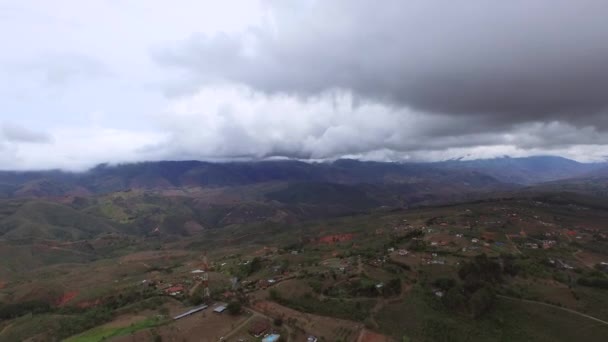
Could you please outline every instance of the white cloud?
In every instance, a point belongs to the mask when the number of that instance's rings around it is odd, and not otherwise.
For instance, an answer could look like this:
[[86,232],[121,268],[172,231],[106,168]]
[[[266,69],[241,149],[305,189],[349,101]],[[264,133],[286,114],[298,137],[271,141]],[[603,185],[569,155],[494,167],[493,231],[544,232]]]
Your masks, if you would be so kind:
[[150,132],[142,132],[112,129],[103,129],[91,127],[68,127],[58,129],[52,133],[53,141],[44,144],[4,143],[4,151],[0,140],[0,169],[21,170],[34,170],[59,168],[67,170],[81,171],[103,162],[117,163],[155,159],[153,155],[146,154],[146,149],[152,144],[156,144],[166,137],[162,134]]
[[599,160],[604,158],[596,147],[608,145],[608,134],[589,126],[577,127],[573,125],[559,122],[525,124],[510,126],[503,130],[485,131],[470,130],[477,124],[473,119],[456,118],[444,115],[432,115],[401,107],[392,106],[372,101],[356,101],[350,92],[336,90],[303,99],[285,95],[267,95],[242,86],[226,85],[201,88],[196,94],[178,97],[163,115],[156,118],[162,130],[170,134],[169,140],[157,147],[160,155],[166,158],[191,159],[244,158],[262,158],[280,156],[308,159],[333,159],[346,156],[382,160],[438,160],[466,156],[481,158],[510,154],[517,156],[540,154],[561,154],[580,160]]

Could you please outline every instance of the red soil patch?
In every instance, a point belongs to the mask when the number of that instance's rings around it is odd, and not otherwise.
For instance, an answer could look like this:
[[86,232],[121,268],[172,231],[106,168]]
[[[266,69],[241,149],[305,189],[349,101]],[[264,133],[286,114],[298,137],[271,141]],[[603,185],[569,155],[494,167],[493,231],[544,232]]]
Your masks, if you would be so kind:
[[497,239],[496,238],[497,234],[493,232],[486,232],[482,233],[482,240],[488,241],[491,240],[493,241]]
[[67,292],[60,297],[55,303],[58,306],[63,306],[65,305],[77,296],[79,292],[77,291],[69,291],[71,292]]
[[0,281],[0,289],[4,289],[2,288],[6,287],[6,285],[7,283],[3,281]]
[[326,243],[331,244],[339,242],[343,242],[352,240],[354,235],[351,233],[347,233],[345,234],[337,234],[329,235],[319,238],[318,242],[321,243]]
[[394,340],[388,336],[373,332],[366,329],[365,329],[363,330],[362,330],[358,340],[358,342],[393,342]]

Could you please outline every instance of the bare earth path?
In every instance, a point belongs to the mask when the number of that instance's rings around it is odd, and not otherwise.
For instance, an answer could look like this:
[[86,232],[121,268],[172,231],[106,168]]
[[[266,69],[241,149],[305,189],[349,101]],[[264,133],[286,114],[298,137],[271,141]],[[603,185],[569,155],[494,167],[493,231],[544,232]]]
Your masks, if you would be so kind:
[[231,332],[224,336],[224,340],[229,341],[232,336],[236,334],[240,329],[250,322],[253,318],[258,317],[258,315],[254,312],[252,312],[252,315],[240,324],[234,328]]

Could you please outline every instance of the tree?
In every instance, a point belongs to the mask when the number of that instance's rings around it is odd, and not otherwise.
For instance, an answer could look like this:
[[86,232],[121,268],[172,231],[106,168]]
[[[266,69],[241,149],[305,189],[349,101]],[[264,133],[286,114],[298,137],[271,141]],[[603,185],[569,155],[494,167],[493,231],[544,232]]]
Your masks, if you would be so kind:
[[203,298],[201,293],[199,292],[201,291],[196,291],[190,298],[190,300],[191,304],[197,306],[197,305],[201,305],[203,302]]
[[443,277],[445,278],[439,278],[434,281],[434,285],[439,288],[445,291],[446,291],[455,286],[456,285],[456,281],[452,278],[447,278]]
[[458,287],[453,287],[448,290],[443,298],[443,302],[446,307],[450,310],[457,311],[466,308],[466,303],[467,299],[464,295],[462,289]]
[[469,301],[471,312],[476,319],[493,308],[496,298],[496,296],[492,289],[486,286],[481,288],[474,293],[471,297]]
[[242,307],[241,303],[237,301],[231,301],[227,306],[227,308],[228,312],[232,315],[237,315],[241,313]]

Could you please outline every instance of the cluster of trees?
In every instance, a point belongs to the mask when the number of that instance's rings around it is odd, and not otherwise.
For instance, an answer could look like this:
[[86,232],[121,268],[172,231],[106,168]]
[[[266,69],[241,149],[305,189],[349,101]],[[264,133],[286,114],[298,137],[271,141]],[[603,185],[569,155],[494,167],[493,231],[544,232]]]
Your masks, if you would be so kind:
[[395,246],[399,244],[404,241],[412,239],[416,237],[422,237],[425,233],[421,230],[416,229],[418,230],[412,230],[407,232],[407,233],[400,235],[394,235],[391,240],[391,246]]
[[328,288],[324,291],[326,296],[337,297],[377,297],[380,293],[376,288],[376,282],[368,278],[364,278],[356,279],[350,281],[344,282],[337,286],[333,286]]
[[442,301],[447,308],[454,311],[466,312],[477,318],[488,312],[494,307],[496,299],[495,287],[503,281],[505,276],[512,276],[518,273],[514,258],[510,256],[506,256],[501,258],[500,262],[493,260],[483,254],[475,257],[472,261],[463,264],[458,271],[460,282],[451,278],[443,278],[435,280],[434,285],[444,291],[444,295]]
[[18,303],[4,304],[0,304],[0,320],[6,320],[11,319],[30,313],[34,314],[47,312],[51,310],[50,303],[42,301],[36,300],[34,301],[30,301]]
[[283,305],[299,311],[327,316],[342,318],[363,322],[369,315],[372,305],[372,301],[360,301],[350,300],[346,301],[342,299],[327,299],[321,300],[309,293],[303,295],[288,298],[283,296],[275,289],[269,290],[269,299]]
[[228,312],[232,315],[237,315],[241,313],[242,309],[242,304],[238,301],[234,300],[234,301],[229,302],[226,308]]
[[323,291],[325,295],[333,297],[375,297],[380,296],[389,297],[397,295],[401,292],[401,278],[394,278],[390,280],[385,284],[382,284],[382,286],[378,287],[378,281],[363,277],[364,278],[357,279],[343,283],[338,286],[332,286]]
[[257,257],[254,257],[250,262],[241,264],[236,267],[237,268],[232,271],[232,274],[240,279],[245,278],[253,274],[258,271],[262,268],[262,262],[261,258]]
[[58,328],[54,335],[59,338],[65,338],[82,332],[107,322],[113,318],[112,310],[106,307],[96,307],[88,310],[81,314],[66,316],[59,319]]

